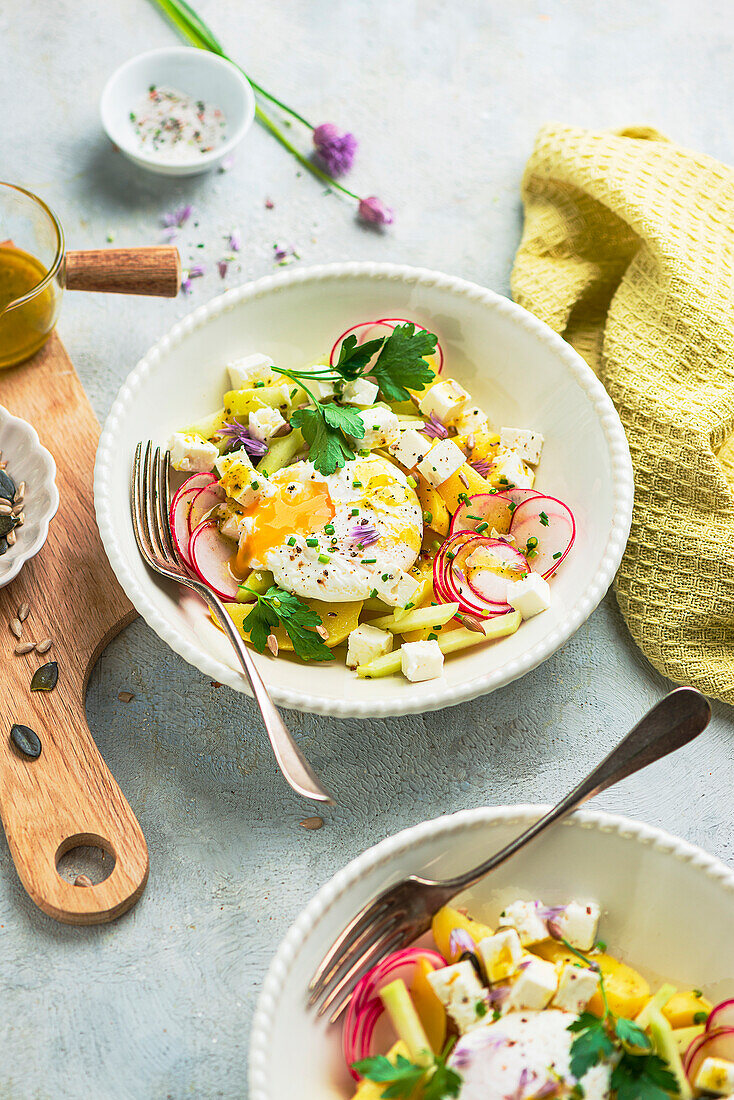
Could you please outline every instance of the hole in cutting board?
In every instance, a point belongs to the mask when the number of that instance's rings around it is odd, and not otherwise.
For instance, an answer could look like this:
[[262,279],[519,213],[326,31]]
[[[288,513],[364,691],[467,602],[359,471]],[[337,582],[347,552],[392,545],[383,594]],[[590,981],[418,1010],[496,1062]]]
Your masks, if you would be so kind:
[[78,875],[85,875],[95,886],[105,881],[113,871],[116,861],[114,854],[102,838],[86,835],[69,838],[60,845],[56,855],[56,870],[60,877],[73,885]]

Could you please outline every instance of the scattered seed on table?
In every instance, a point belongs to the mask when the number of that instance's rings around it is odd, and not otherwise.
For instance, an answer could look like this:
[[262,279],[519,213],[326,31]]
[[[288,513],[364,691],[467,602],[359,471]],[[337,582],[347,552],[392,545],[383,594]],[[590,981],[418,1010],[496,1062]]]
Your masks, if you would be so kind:
[[304,819],[299,824],[306,829],[311,830],[315,830],[320,829],[324,824],[322,817],[315,816]]
[[22,635],[22,629],[23,631],[22,622],[17,618],[15,618],[10,621],[9,626],[11,633],[18,639],[20,639]]
[[87,875],[83,874],[79,874],[74,881],[74,886],[81,887],[91,887],[94,885],[91,879]]
[[26,641],[15,647],[14,652],[17,655],[24,655],[33,651],[36,647],[36,643],[32,641]]
[[30,610],[29,604],[27,602],[23,602],[20,606],[18,610],[17,617],[22,624],[28,617]]
[[122,691],[118,693],[118,698],[121,702],[126,703],[130,702],[134,697],[134,693],[127,691]]
[[36,649],[39,654],[45,654],[51,647],[53,643],[51,638],[47,638],[36,644],[37,645]]
[[58,681],[58,664],[54,661],[46,664],[37,668],[32,678],[30,688],[31,691],[40,691],[49,692],[54,689]]
[[40,738],[30,727],[20,724],[14,724],[11,728],[10,736],[12,741],[16,747],[22,754],[36,760],[40,756],[42,749]]

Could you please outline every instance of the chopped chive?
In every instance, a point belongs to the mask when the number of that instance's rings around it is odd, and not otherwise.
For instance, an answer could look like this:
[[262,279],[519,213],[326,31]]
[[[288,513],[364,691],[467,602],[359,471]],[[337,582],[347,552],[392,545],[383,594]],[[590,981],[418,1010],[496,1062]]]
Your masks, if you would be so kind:
[[262,380],[256,380],[254,384],[254,388],[264,388],[266,383]]
[[[371,558],[369,559],[361,559],[361,564],[372,564],[376,563],[376,559],[375,558]],[[377,590],[373,590],[375,595],[377,594]]]
[[423,511],[423,521],[430,525],[432,521],[433,517],[432,512],[428,511]]
[[370,593],[369,598],[372,599],[376,598],[377,594],[377,589],[373,588]]
[[319,543],[318,538],[306,538],[306,545],[309,547],[318,547]]
[[544,512],[539,513],[539,518],[542,525],[547,527],[549,524],[549,520],[548,515]]
[[288,546],[293,546],[296,544],[296,540],[294,536],[291,536],[288,540]]
[[435,633],[431,632],[428,636],[427,640],[437,640],[437,636]]
[[258,490],[259,488],[259,483],[256,481],[252,481],[250,485],[250,487],[254,490]]
[[447,560],[451,561],[456,557],[455,552],[451,551],[447,551],[449,552],[446,552],[446,556]]
[[355,516],[359,514],[359,509],[360,508],[356,507],[352,508],[350,512],[350,516]]
[[560,551],[552,555],[554,560],[560,558],[562,555],[562,551],[561,553]]
[[415,605],[413,601],[409,602],[405,605],[404,610],[408,610],[412,609]]
[[511,513],[515,513],[514,512],[517,506],[517,504],[511,501],[510,501],[507,506]]
[[389,576],[386,572],[385,574],[382,574],[382,578],[381,578],[383,582],[387,582]]
[[329,535],[333,535],[335,530],[333,524],[327,523],[324,527],[324,531]]
[[362,482],[358,480],[353,480],[352,485],[354,487],[362,487]]
[[481,533],[487,529],[489,525],[485,520],[477,525],[476,529],[477,533]]
[[322,553],[318,557],[318,561],[323,564],[326,564],[330,562],[330,556]]

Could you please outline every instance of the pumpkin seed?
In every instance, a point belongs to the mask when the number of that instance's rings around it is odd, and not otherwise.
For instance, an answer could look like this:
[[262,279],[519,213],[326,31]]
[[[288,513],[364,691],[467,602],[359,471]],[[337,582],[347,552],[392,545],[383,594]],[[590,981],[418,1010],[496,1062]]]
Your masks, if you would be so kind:
[[51,647],[53,643],[51,638],[46,638],[37,644],[36,649],[37,653],[41,654],[45,654]]
[[316,816],[307,818],[301,821],[300,825],[306,829],[311,830],[315,830],[319,829],[325,824],[321,817]]
[[16,518],[11,515],[0,515],[0,535],[7,537],[11,533],[12,533],[16,524]]
[[21,724],[14,724],[11,729],[11,739],[18,750],[24,755],[33,759],[39,758],[42,748],[41,742],[37,734],[28,726]]
[[14,498],[16,493],[16,486],[12,478],[4,470],[0,470],[0,497],[1,497],[11,502]]
[[9,626],[11,633],[20,641],[22,634],[22,623],[18,618],[14,618],[16,619],[11,620]]
[[0,536],[0,557],[7,552],[8,546],[7,540],[5,536]]
[[42,691],[49,692],[54,689],[58,681],[58,664],[54,661],[46,664],[37,668],[32,678],[30,689],[32,691]]
[[27,602],[23,602],[20,606],[18,610],[17,617],[20,622],[24,622],[28,617],[30,610],[29,604]]
[[15,647],[14,652],[17,655],[24,655],[29,653],[36,648],[36,643],[33,641],[28,641],[22,643]]

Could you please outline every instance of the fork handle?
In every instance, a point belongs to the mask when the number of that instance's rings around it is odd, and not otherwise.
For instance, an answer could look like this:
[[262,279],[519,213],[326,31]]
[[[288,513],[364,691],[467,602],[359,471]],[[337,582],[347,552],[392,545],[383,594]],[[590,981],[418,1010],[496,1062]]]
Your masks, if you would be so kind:
[[430,885],[446,887],[446,901],[474,884],[514,855],[528,843],[553,824],[565,818],[595,795],[690,742],[706,727],[711,717],[710,705],[701,693],[691,687],[681,687],[671,692],[651,708],[619,744],[558,804],[505,847],[477,867],[454,879]]
[[211,590],[202,586],[201,594],[217,617],[219,623],[233,645],[260,709],[268,736],[277,762],[285,779],[294,790],[304,797],[333,805],[333,800],[323,788],[283,721],[268,692],[252,657],[223,604]]

